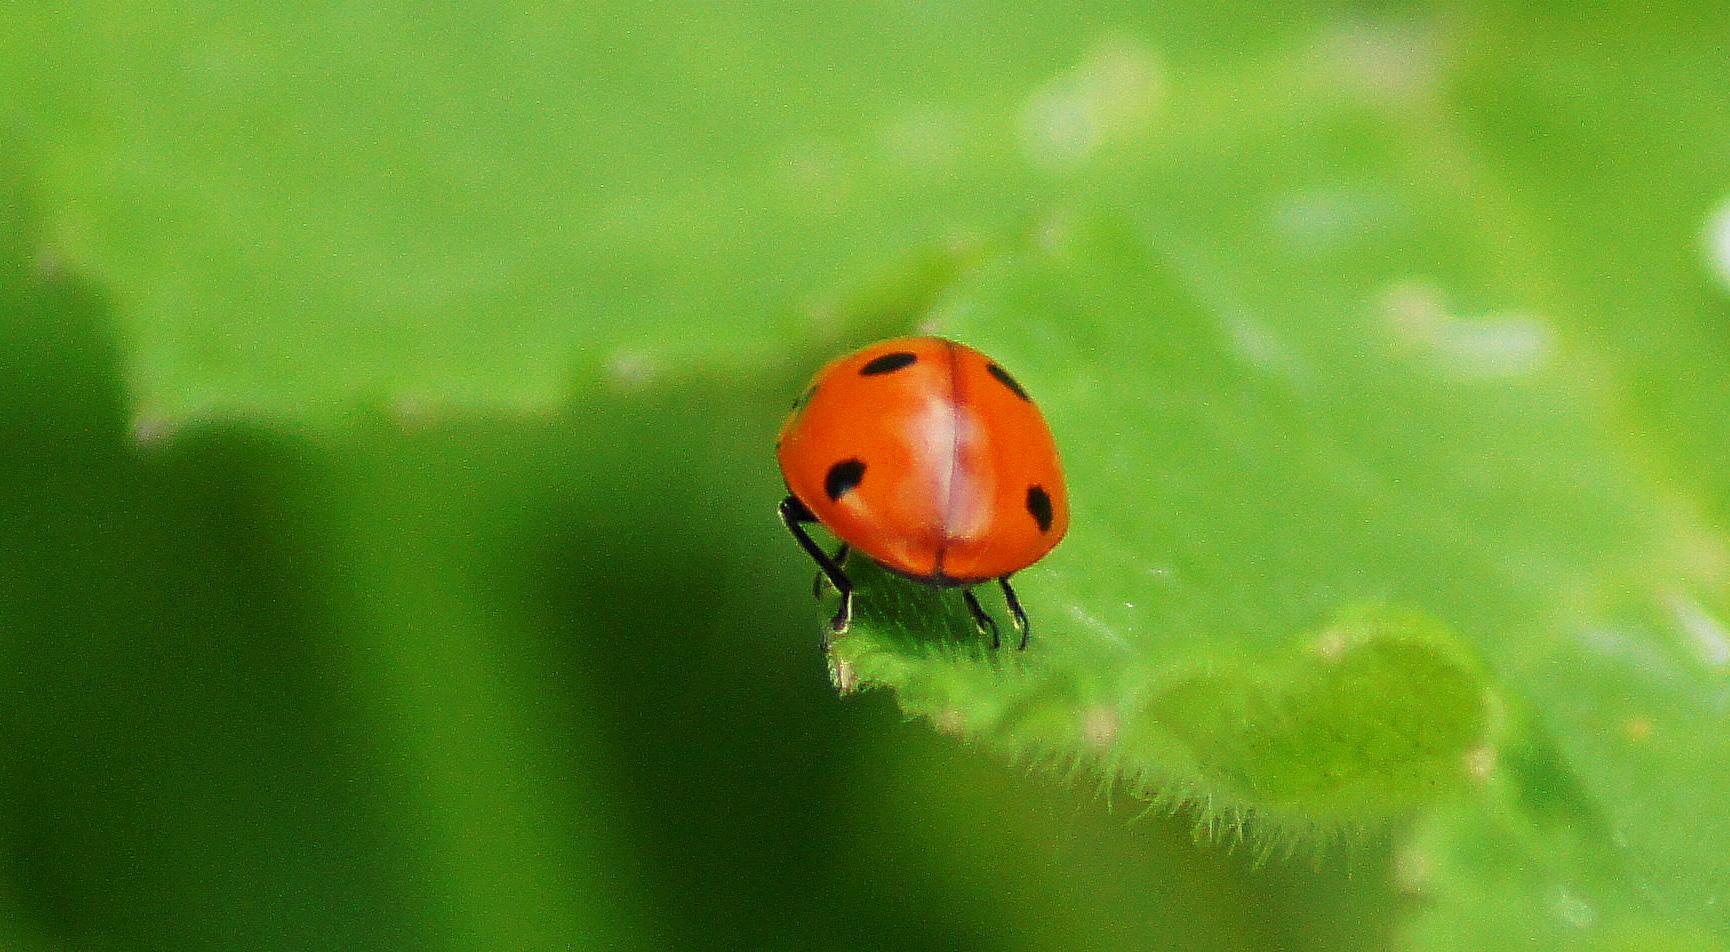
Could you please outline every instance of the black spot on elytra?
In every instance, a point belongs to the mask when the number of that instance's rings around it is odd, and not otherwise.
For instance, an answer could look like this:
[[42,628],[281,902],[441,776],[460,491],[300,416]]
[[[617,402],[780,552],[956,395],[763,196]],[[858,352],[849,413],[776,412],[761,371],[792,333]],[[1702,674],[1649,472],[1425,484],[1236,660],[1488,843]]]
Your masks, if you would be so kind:
[[1036,484],[1027,488],[1026,507],[1037,523],[1042,533],[1049,531],[1053,518],[1053,511],[1050,497],[1044,489]]
[[861,376],[871,376],[891,373],[917,362],[918,357],[914,354],[909,352],[893,352],[874,358],[861,368],[859,372]]
[[824,486],[825,492],[831,501],[837,501],[846,493],[859,485],[865,472],[865,462],[855,458],[838,462],[830,467],[825,477]]
[[1022,400],[1030,402],[1030,398],[1018,383],[1006,370],[994,363],[989,363],[987,369],[989,374],[1003,384]]

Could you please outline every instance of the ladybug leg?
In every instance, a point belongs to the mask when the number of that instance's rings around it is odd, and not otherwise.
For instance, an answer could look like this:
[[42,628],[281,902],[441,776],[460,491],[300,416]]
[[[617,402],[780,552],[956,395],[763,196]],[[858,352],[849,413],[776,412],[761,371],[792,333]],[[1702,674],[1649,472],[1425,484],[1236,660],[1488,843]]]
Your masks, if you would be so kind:
[[998,627],[995,621],[985,612],[971,588],[963,589],[963,597],[975,625],[981,634],[988,634],[991,640],[991,647],[993,651],[999,650],[1001,644]]
[[1029,633],[1029,624],[1027,616],[1011,584],[1007,575],[997,579],[1002,590],[1011,613],[1014,626],[1020,633],[1020,638],[1018,650],[1024,650],[1028,647]]
[[[828,578],[825,571],[820,570],[815,575],[813,581],[813,597],[822,597]],[[848,545],[843,543],[830,558],[838,566],[844,568],[850,549]]]
[[[841,565],[820,547],[804,529],[803,525],[817,521],[806,506],[795,497],[789,496],[780,504],[779,511],[784,523],[799,544],[817,564],[821,573],[840,593],[840,604],[829,625],[832,636],[847,631],[851,621],[853,600],[852,584]],[[845,545],[839,555],[845,558]]]

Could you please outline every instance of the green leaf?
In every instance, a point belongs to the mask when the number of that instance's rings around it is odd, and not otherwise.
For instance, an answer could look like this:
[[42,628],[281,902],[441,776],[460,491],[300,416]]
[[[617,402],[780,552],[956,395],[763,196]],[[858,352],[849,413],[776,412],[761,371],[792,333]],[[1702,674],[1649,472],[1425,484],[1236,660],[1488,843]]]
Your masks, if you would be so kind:
[[[1567,832],[1589,849],[1506,846],[1505,864],[1549,856],[1515,893],[1538,910],[1570,880],[1592,880],[1602,892],[1568,940],[1615,948],[1635,937],[1720,935],[1728,828],[1714,791],[1730,758],[1724,697],[1727,632],[1723,535],[1688,498],[1652,476],[1669,465],[1619,419],[1607,370],[1620,355],[1596,352],[1578,304],[1554,291],[1569,271],[1534,248],[1508,249],[1484,237],[1528,224],[1498,194],[1487,169],[1455,162],[1468,130],[1432,110],[1428,92],[1380,101],[1348,86],[1255,114],[1233,129],[1236,165],[1203,164],[1207,137],[1149,161],[1138,197],[1109,212],[1087,202],[1053,210],[1023,244],[957,282],[935,311],[934,326],[983,348],[1015,372],[1051,417],[1069,469],[1075,516],[1069,540],[1016,581],[1037,628],[1029,655],[985,664],[947,645],[967,635],[952,605],[942,626],[911,621],[904,608],[864,609],[859,633],[837,643],[837,667],[846,686],[890,685],[906,709],[1013,755],[1088,763],[1199,812],[1200,822],[1280,838],[1450,801],[1464,789],[1475,806],[1429,829],[1452,850],[1490,824],[1532,823],[1489,793],[1507,783],[1499,725],[1508,700],[1558,745],[1558,769],[1582,792],[1596,826]],[[1723,404],[1730,363],[1719,345],[1688,354],[1699,408]],[[1213,87],[1291,88],[1305,81],[1285,62],[1211,83]],[[1469,901],[1425,913],[1431,937],[1464,927]],[[1425,885],[1479,890],[1471,863],[1459,863]],[[1345,664],[1326,662],[1340,628],[1357,632]],[[897,579],[870,579],[895,602],[923,598]],[[1353,39],[1373,44],[1410,39],[1393,32]],[[1711,195],[1696,190],[1691,208],[1703,217]],[[1647,311],[1662,326],[1692,318]]]
[[[932,24],[833,5],[776,14],[698,4],[593,6],[584,8],[242,3],[97,5],[21,2],[0,16],[0,128],[19,137],[47,196],[48,252],[122,289],[121,329],[139,413],[161,425],[204,413],[321,416],[359,403],[548,409],[567,397],[572,379],[636,378],[763,358],[827,321],[811,302],[918,246],[998,227],[1030,185],[1005,102],[1058,66],[1093,33],[1084,19],[1034,17],[1022,29],[977,31],[967,22]],[[786,55],[817,37],[851,35],[833,63]],[[967,36],[972,56],[948,56],[956,36]]]

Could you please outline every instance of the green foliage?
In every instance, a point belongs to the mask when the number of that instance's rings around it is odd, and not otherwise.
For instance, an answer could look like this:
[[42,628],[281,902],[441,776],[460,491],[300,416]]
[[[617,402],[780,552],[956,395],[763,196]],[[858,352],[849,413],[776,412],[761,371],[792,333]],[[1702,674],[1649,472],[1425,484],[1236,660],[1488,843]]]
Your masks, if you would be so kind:
[[1473,747],[1487,744],[1483,682],[1456,658],[1430,619],[1367,611],[1326,629],[1307,657],[1267,677],[1244,671],[1215,670],[1177,683],[1151,698],[1145,707],[1146,733],[1168,732],[1180,744],[1200,776],[1199,788],[1238,808],[1270,813],[1348,820],[1432,800],[1461,779]]
[[[25,4],[0,11],[0,629],[4,637],[0,941],[20,948],[1114,948],[1727,949],[1730,744],[1730,217],[1726,217],[1726,25],[1693,8],[1318,7],[1287,21],[1207,6],[733,5]],[[1030,650],[988,652],[955,598],[857,564],[860,619],[832,648],[831,677],[1009,761],[1065,768],[1161,809],[1135,823],[917,736],[869,700],[839,705],[822,680],[804,564],[773,522],[772,433],[804,374],[847,345],[918,326],[964,339],[1010,366],[1053,422],[1072,486],[1071,537],[1015,580],[1035,626]]]

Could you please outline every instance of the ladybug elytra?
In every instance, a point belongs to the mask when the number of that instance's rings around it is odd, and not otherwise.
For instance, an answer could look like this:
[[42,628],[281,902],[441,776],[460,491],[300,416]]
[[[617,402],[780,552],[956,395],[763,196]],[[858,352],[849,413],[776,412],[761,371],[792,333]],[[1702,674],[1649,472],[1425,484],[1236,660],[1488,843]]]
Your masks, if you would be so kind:
[[[836,636],[850,627],[854,590],[843,564],[854,551],[907,578],[929,585],[960,588],[975,625],[998,645],[997,627],[980,604],[971,587],[991,580],[1000,584],[1024,649],[1028,639],[1028,620],[1010,583],[1010,575],[1038,561],[1064,537],[1068,523],[1067,494],[1054,442],[1042,415],[1013,377],[985,355],[962,344],[936,337],[908,337],[878,343],[833,361],[818,373],[781,431],[776,453],[790,494],[779,507],[786,526],[842,598],[829,627]],[[827,527],[842,543],[834,554],[827,553],[804,529],[813,521]]]

